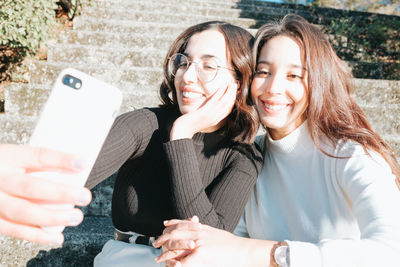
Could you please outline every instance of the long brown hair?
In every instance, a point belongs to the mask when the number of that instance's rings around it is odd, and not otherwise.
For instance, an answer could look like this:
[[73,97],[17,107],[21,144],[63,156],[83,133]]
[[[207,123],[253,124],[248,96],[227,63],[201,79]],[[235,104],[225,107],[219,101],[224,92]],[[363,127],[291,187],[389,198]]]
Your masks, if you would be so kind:
[[279,22],[273,22],[263,25],[256,34],[253,52],[253,61],[255,65],[259,54],[264,44],[273,37],[284,35],[292,37],[298,40],[303,49],[308,76],[308,106],[306,111],[307,125],[313,141],[319,150],[327,155],[332,156],[321,148],[319,136],[325,136],[336,147],[338,140],[352,140],[361,144],[366,152],[371,149],[379,153],[390,166],[399,187],[400,168],[391,148],[372,128],[361,108],[357,105],[352,95],[354,90],[353,77],[350,68],[337,56],[325,35],[316,27],[298,15],[288,14]]
[[230,61],[235,71],[235,78],[240,84],[233,110],[227,118],[225,123],[221,130],[229,136],[235,141],[250,143],[253,142],[258,129],[259,123],[258,116],[249,94],[249,88],[252,76],[252,62],[251,51],[254,39],[252,35],[244,29],[234,25],[225,22],[215,21],[211,21],[192,26],[187,29],[181,34],[177,38],[171,46],[163,63],[164,79],[160,87],[160,96],[164,107],[178,107],[175,85],[174,87],[174,77],[168,73],[167,68],[168,60],[174,53],[183,53],[185,50],[190,38],[195,34],[207,30],[214,29],[222,33],[225,39],[227,50],[227,57]]

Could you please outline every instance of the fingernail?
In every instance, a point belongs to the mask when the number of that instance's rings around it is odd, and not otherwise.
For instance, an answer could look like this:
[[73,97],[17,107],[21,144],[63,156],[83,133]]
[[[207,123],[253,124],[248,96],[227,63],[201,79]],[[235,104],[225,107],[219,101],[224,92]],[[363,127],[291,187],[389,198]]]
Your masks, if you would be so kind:
[[63,239],[62,235],[59,235],[55,236],[50,236],[50,243],[49,245],[53,247],[57,247],[62,245],[63,241]]
[[73,225],[74,226],[80,224],[82,220],[82,215],[79,213],[75,212],[71,214],[69,220],[69,225]]
[[162,222],[164,223],[162,224],[166,225],[168,222],[168,220],[166,220]]
[[89,192],[86,190],[81,190],[78,197],[76,204],[80,206],[85,206],[89,204],[91,200],[91,196]]

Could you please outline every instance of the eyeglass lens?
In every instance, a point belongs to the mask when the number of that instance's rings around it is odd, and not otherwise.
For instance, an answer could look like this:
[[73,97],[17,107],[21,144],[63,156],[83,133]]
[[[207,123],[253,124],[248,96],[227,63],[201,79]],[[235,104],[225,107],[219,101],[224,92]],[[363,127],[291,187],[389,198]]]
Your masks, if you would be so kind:
[[189,61],[186,55],[180,54],[175,54],[170,57],[168,64],[168,70],[172,76],[181,76],[185,73],[192,63],[196,64],[197,75],[202,82],[208,82],[214,79],[217,73],[218,69],[218,65],[215,59],[211,58],[208,58],[201,60],[198,62]]

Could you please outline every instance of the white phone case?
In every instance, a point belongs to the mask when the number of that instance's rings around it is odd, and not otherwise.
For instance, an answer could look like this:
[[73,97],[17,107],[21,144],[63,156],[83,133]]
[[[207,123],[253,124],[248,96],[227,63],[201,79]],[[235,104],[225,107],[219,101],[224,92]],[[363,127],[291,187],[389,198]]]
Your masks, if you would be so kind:
[[[122,93],[116,88],[77,70],[68,68],[62,71],[57,79],[47,102],[44,107],[39,120],[30,139],[29,145],[37,147],[42,147],[73,154],[83,158],[85,163],[85,170],[77,174],[73,174],[54,172],[38,172],[33,174],[36,176],[51,179],[61,183],[83,186],[85,183],[117,114],[122,102]],[[45,230],[61,232],[65,227],[46,227]],[[62,208],[62,206],[53,204],[45,204],[52,208]]]

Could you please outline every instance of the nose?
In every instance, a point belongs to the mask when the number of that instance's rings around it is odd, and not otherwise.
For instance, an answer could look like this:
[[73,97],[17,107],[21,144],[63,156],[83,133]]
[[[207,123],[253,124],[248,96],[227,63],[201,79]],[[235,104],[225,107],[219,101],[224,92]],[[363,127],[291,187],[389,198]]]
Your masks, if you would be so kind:
[[283,76],[278,74],[274,74],[270,76],[270,77],[266,82],[266,91],[271,94],[281,94],[284,89],[285,84],[284,79],[284,78],[280,76]]
[[187,83],[192,82],[196,82],[198,79],[196,68],[196,63],[191,62],[186,70],[183,75],[183,81]]

